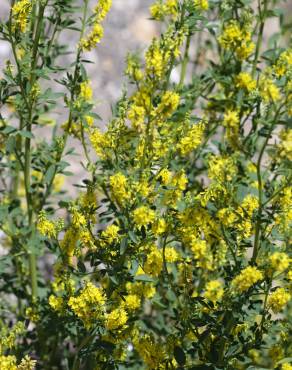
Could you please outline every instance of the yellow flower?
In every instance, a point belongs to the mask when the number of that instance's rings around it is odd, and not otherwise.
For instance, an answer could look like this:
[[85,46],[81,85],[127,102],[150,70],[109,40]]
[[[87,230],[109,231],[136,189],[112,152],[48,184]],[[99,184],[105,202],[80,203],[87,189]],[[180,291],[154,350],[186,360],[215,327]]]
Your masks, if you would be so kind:
[[281,77],[286,74],[289,69],[292,65],[292,49],[287,49],[289,50],[286,50],[282,53],[281,54],[277,62],[274,67],[275,72],[277,76],[277,77]]
[[69,210],[71,211],[72,219],[72,224],[74,228],[78,229],[83,227],[86,226],[87,222],[85,216],[74,207],[73,207]]
[[92,30],[86,38],[81,39],[80,44],[80,46],[83,50],[90,51],[95,47],[98,42],[99,44],[104,34],[103,27],[98,23],[96,23],[93,28]]
[[223,49],[230,50],[234,51],[239,60],[245,60],[253,51],[255,46],[251,39],[251,32],[245,27],[241,28],[238,22],[231,20],[225,27],[218,39],[219,43]]
[[256,82],[249,73],[245,72],[241,72],[237,77],[235,83],[235,85],[236,87],[245,89],[249,92],[253,91],[256,87]]
[[270,263],[272,267],[275,271],[282,272],[288,268],[290,263],[290,259],[288,255],[286,253],[276,252],[269,257]]
[[98,129],[96,128],[92,130],[89,137],[90,141],[98,156],[99,156],[102,158],[106,158],[105,149],[110,146],[110,142],[106,134],[104,134]]
[[287,292],[286,292],[284,288],[278,288],[272,293],[271,293],[268,299],[268,307],[275,313],[279,313],[286,305],[290,300],[291,298],[290,294]]
[[261,77],[259,83],[259,87],[260,93],[262,97],[265,102],[278,101],[280,98],[281,97],[279,89],[271,79],[267,77]]
[[105,327],[109,330],[114,330],[122,327],[127,323],[128,317],[127,312],[122,308],[117,308],[110,313],[106,315]]
[[153,19],[154,18],[156,20],[161,20],[164,16],[166,13],[166,9],[165,5],[160,1],[162,0],[158,0],[158,1],[150,6],[150,13]]
[[281,369],[282,370],[292,370],[292,364],[284,363],[286,364],[282,364]]
[[237,111],[227,110],[225,114],[224,115],[223,125],[226,127],[237,128],[239,124],[239,116]]
[[52,308],[53,310],[57,311],[61,311],[63,307],[64,301],[62,297],[58,297],[54,295],[50,295],[49,298],[49,304]]
[[57,231],[55,223],[47,219],[45,214],[44,212],[40,212],[38,219],[37,228],[40,233],[41,234],[48,237],[49,238],[56,238],[57,234]]
[[178,190],[183,191],[185,190],[187,185],[188,181],[187,177],[184,171],[184,169],[173,176],[171,183],[171,185],[178,188]]
[[217,213],[217,215],[222,224],[228,227],[234,226],[234,225],[237,220],[237,216],[235,212],[231,209],[227,208],[221,208]]
[[145,263],[143,268],[146,273],[152,276],[157,276],[161,273],[163,266],[163,258],[160,250],[159,250],[154,246],[151,251],[149,255],[148,253],[147,259]]
[[139,308],[140,308],[141,303],[141,299],[138,295],[134,294],[130,294],[125,297],[125,301],[124,304],[127,309],[131,311],[135,310]]
[[238,43],[243,39],[243,35],[239,25],[235,21],[231,21],[224,29],[222,34],[220,35],[218,40],[221,46],[222,47],[226,49],[231,49],[237,46]]
[[118,203],[122,204],[127,200],[129,199],[130,195],[130,193],[128,189],[129,185],[128,184],[127,179],[123,174],[119,172],[111,176],[109,181],[113,195]]
[[96,15],[98,20],[100,21],[104,20],[112,5],[112,0],[99,0],[98,3],[95,8],[94,11]]
[[133,218],[135,223],[138,228],[141,228],[142,226],[146,226],[145,227],[149,224],[154,222],[155,218],[155,212],[148,207],[146,206],[141,206],[133,211]]
[[224,293],[223,285],[221,281],[217,280],[212,280],[206,284],[204,296],[209,300],[215,303],[218,301],[220,301]]
[[113,225],[109,225],[103,232],[102,230],[101,236],[103,240],[101,244],[102,244],[103,247],[106,244],[110,244],[118,240],[119,238],[119,232],[120,228],[116,225],[112,224]]
[[93,93],[92,89],[90,85],[89,81],[85,81],[80,84],[80,97],[86,101],[90,101],[92,99]]
[[184,156],[188,154],[193,150],[197,148],[201,143],[203,138],[205,127],[205,125],[201,122],[197,124],[192,126],[188,132],[182,137],[177,145],[178,150],[180,150],[181,154]]
[[163,95],[160,103],[157,108],[157,113],[164,116],[165,118],[169,117],[174,113],[178,106],[179,105],[180,97],[178,94],[172,91],[166,91]]
[[254,211],[259,208],[259,202],[257,197],[253,195],[249,194],[243,199],[243,200],[241,204],[241,209],[236,210],[238,211],[238,212],[243,218],[247,216],[251,217],[252,216]]
[[194,0],[194,3],[195,7],[201,10],[208,10],[209,6],[208,0]]
[[85,328],[90,328],[97,320],[101,319],[103,315],[104,307],[106,300],[103,291],[99,288],[95,286],[90,282],[87,282],[86,286],[82,289],[78,296],[69,298],[68,305],[77,316],[81,319],[84,324]]
[[81,49],[88,51],[91,51],[96,45],[96,44],[100,42],[103,36],[103,28],[100,23],[106,16],[110,9],[112,2],[111,0],[99,0],[97,5],[94,10],[95,12],[93,29],[91,31],[88,36],[81,39],[80,44]]
[[235,277],[232,282],[232,286],[235,292],[238,290],[241,294],[247,290],[254,285],[254,284],[263,279],[263,274],[256,267],[252,266],[248,266],[240,272],[240,274]]
[[137,129],[142,127],[144,122],[146,112],[144,108],[144,107],[134,104],[133,104],[128,112],[128,117],[130,120],[134,128]]
[[153,42],[146,53],[146,72],[151,75],[153,74],[155,76],[159,78],[161,78],[164,70],[166,61],[163,54],[158,41],[155,38]]
[[36,360],[32,360],[27,354],[21,361],[19,365],[17,366],[17,370],[34,370],[37,362]]
[[175,262],[179,259],[179,255],[175,248],[171,247],[167,247],[166,249],[165,247],[165,258],[166,262],[171,263]]
[[278,145],[278,152],[281,158],[285,158],[289,160],[290,161],[292,161],[292,129],[284,129],[283,131],[282,129],[279,136],[281,140],[279,144]]
[[168,169],[164,168],[166,169],[162,169],[159,173],[159,176],[161,179],[162,184],[164,185],[168,185],[170,183],[171,177],[171,173]]
[[4,355],[0,355],[0,366],[1,370],[17,370],[16,361],[16,357],[11,355],[6,356]]
[[135,348],[149,369],[157,369],[162,364],[164,360],[166,355],[165,352],[159,343],[155,343],[155,341],[148,335],[143,336],[145,337],[134,339],[133,343]]
[[14,20],[15,24],[19,29],[22,33],[26,31],[27,23],[28,18],[31,12],[32,6],[32,2],[29,0],[22,0],[15,2],[15,3],[12,8],[12,13]]
[[214,180],[218,182],[231,181],[234,175],[236,174],[237,170],[236,166],[235,166],[233,158],[229,157],[216,156],[214,155],[209,158],[208,164],[209,166],[208,174],[209,178]]
[[160,235],[164,233],[166,231],[167,227],[166,221],[163,219],[159,219],[157,220],[156,220],[152,227],[152,230],[155,235]]

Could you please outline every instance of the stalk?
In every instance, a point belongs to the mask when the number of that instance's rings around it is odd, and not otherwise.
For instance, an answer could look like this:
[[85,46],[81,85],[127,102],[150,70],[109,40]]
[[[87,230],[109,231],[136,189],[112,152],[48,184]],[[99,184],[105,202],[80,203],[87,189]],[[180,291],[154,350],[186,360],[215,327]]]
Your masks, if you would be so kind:
[[259,54],[261,47],[263,38],[263,34],[265,23],[265,18],[267,10],[267,0],[264,0],[264,8],[262,13],[261,6],[261,0],[258,0],[258,7],[260,20],[259,31],[258,39],[257,40],[255,54],[253,63],[252,74],[253,78],[254,76],[256,71]]
[[[33,208],[30,185],[31,169],[31,140],[30,136],[25,138],[24,167],[24,177],[26,198],[28,217],[28,224],[32,236],[33,230]],[[41,34],[42,28],[42,24],[46,2],[43,5],[42,2],[39,6],[39,10],[37,14],[37,18],[35,26],[35,34],[33,43],[32,56],[31,70],[30,81],[30,88],[32,89],[36,80],[35,69],[37,65],[37,58],[39,42]],[[32,252],[29,252],[29,263],[31,286],[31,296],[32,302],[36,301],[38,295],[37,274],[37,261],[36,254]],[[30,134],[32,131],[32,120],[34,104],[34,97],[30,97],[30,104],[28,117],[27,130]]]

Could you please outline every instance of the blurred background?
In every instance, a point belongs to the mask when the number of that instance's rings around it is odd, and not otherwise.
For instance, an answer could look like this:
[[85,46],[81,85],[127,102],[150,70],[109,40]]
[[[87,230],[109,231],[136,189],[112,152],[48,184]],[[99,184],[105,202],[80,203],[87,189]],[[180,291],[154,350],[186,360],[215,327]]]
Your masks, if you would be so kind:
[[[125,68],[125,59],[128,52],[138,50],[143,51],[154,36],[159,34],[159,23],[149,20],[149,7],[153,1],[151,0],[112,0],[112,7],[103,24],[104,28],[104,37],[98,47],[87,55],[88,59],[92,60],[95,64],[88,64],[87,67],[94,91],[94,95],[98,105],[97,106],[98,113],[105,119],[110,118],[110,106],[114,102],[121,96],[123,82],[127,80],[122,76]],[[10,49],[8,45],[0,40],[0,71],[10,55]],[[0,17],[1,21],[6,20],[9,13],[10,5],[10,0],[0,0]],[[77,40],[75,37],[67,34],[66,36],[71,50],[74,50]],[[90,4],[92,8],[96,5],[97,0],[91,0]]]
[[[89,77],[92,82],[92,87],[94,91],[95,110],[102,118],[102,122],[98,124],[104,127],[111,117],[111,106],[121,96],[123,87],[127,80],[124,75],[126,54],[130,51],[138,51],[142,55],[154,36],[159,36],[160,32],[160,24],[149,19],[150,15],[149,11],[149,7],[155,0],[112,0],[112,7],[103,24],[104,28],[104,37],[96,49],[84,56],[94,63],[86,65]],[[86,176],[84,169],[80,163],[83,157],[80,143],[74,139],[68,144],[74,147],[79,156],[66,159],[72,165],[68,169],[74,174],[71,178],[67,178],[65,183],[68,183],[71,195],[75,196],[78,190],[69,185],[81,182]],[[10,48],[7,43],[0,41],[0,79],[2,68],[8,58],[12,60]],[[76,32],[67,32],[61,35],[62,41],[69,45],[69,49],[74,52],[78,41]],[[277,31],[278,27],[278,21],[274,18],[270,18],[265,28],[264,41],[268,39],[270,35]],[[5,21],[8,17],[11,0],[0,0],[0,20]],[[60,101],[59,111],[54,115],[60,126],[67,118],[67,112],[63,107],[64,102]],[[283,6],[286,22],[291,20],[292,0],[283,1]],[[74,59],[74,53],[65,57],[61,62],[62,65],[69,65]],[[196,53],[196,39],[194,39],[190,51],[191,55]],[[171,77],[175,82],[180,72],[175,69]],[[98,0],[90,0],[90,7],[93,9]],[[59,89],[62,90],[62,86],[54,84],[53,90]],[[41,139],[45,136],[41,133],[40,137]],[[187,77],[191,77],[190,71]],[[79,0],[81,5],[83,0]],[[254,2],[256,8],[257,1]]]

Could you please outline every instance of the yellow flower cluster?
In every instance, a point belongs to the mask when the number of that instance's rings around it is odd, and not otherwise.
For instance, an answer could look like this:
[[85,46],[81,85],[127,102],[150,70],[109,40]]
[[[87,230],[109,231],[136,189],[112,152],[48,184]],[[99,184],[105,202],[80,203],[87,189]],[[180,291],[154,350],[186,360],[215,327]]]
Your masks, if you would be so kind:
[[248,266],[240,272],[240,274],[234,278],[232,282],[232,286],[235,292],[238,290],[239,292],[243,293],[259,281],[263,279],[263,275],[261,271],[259,271],[256,267],[252,266]]
[[249,73],[245,72],[240,72],[236,78],[235,82],[235,86],[239,88],[245,89],[246,91],[250,92],[256,89],[256,82]]
[[99,0],[97,6],[95,7],[94,14],[95,12],[94,19],[94,23],[92,31],[91,31],[87,37],[81,39],[80,41],[80,45],[81,49],[88,51],[91,51],[96,45],[96,44],[100,42],[102,37],[103,37],[103,28],[101,24],[101,23],[104,19],[109,11],[112,3],[112,0]]
[[291,71],[292,61],[292,49],[288,49],[281,53],[281,54],[274,67],[274,70],[277,76],[277,77],[281,77],[285,75],[290,69]]
[[284,363],[281,367],[281,370],[292,370],[292,364],[285,363],[285,365]]
[[12,13],[14,20],[14,26],[22,32],[25,32],[26,30],[28,18],[30,14],[32,7],[32,2],[29,0],[22,0],[15,2],[15,3],[12,8]]
[[11,355],[0,355],[0,366],[1,370],[34,370],[36,365],[37,361],[33,360],[28,356],[26,355],[21,361],[19,365],[17,365],[17,360],[15,356]]
[[[143,267],[144,271],[151,276],[155,277],[159,276],[162,270],[163,266],[163,251],[158,249],[155,245],[150,248],[150,252],[147,256],[146,262],[145,263]],[[176,262],[178,260],[179,256],[175,249],[172,247],[167,247],[164,252],[165,262],[172,263]]]
[[77,316],[81,319],[84,324],[85,328],[90,328],[96,321],[103,318],[104,311],[104,307],[106,300],[102,289],[97,287],[90,282],[87,282],[85,287],[81,291],[78,296],[69,298],[68,305]]
[[91,131],[89,138],[92,145],[95,150],[97,155],[101,158],[106,158],[106,150],[109,146],[110,148],[110,142],[108,138],[107,134],[103,134],[99,129],[95,128]]
[[149,335],[145,335],[144,337],[135,339],[133,342],[135,348],[145,363],[149,368],[150,369],[156,369],[160,367],[160,366],[163,362],[165,358],[165,353],[162,348],[160,344],[155,342]]
[[200,10],[208,10],[209,6],[208,0],[194,0],[194,6]]
[[281,97],[279,88],[276,85],[271,78],[264,76],[260,78],[259,83],[259,88],[261,96],[266,103],[276,101],[278,101]]
[[141,106],[134,104],[132,104],[128,112],[128,117],[131,122],[132,126],[136,129],[143,128],[143,125],[146,113],[145,108]]
[[279,134],[281,140],[279,144],[278,145],[278,152],[280,156],[281,157],[286,159],[290,161],[292,161],[292,129],[284,129],[286,130],[281,130],[280,135]]
[[155,235],[160,235],[164,233],[167,229],[167,224],[165,220],[161,218],[156,220],[152,227],[152,230]]
[[38,219],[37,228],[40,233],[41,234],[50,238],[56,238],[57,236],[57,228],[55,223],[54,222],[47,219],[46,216],[45,212],[40,212]]
[[26,355],[21,361],[17,368],[17,370],[34,370],[37,362],[36,360],[32,360],[29,356]]
[[154,40],[152,44],[147,51],[145,59],[146,59],[146,70],[147,74],[152,75],[158,78],[161,78],[165,67],[168,61],[169,57],[169,55],[164,55],[160,47],[158,40]]
[[166,16],[171,16],[173,17],[177,16],[178,12],[178,0],[166,0],[164,4],[162,0],[159,0],[152,4],[150,8],[150,13],[153,18],[157,20],[161,20],[162,19]]
[[276,224],[278,224],[280,229],[284,232],[288,231],[287,232],[289,236],[291,221],[292,223],[292,188],[291,186],[287,186],[283,191],[280,198],[277,200],[280,207],[279,213],[276,216]]
[[237,111],[231,110],[227,110],[224,116],[223,124],[226,128],[226,136],[228,140],[229,140],[231,144],[236,144],[238,140],[239,130],[240,121],[239,116]]
[[80,97],[86,101],[90,101],[92,99],[93,93],[91,86],[89,81],[85,81],[80,84]]
[[218,181],[223,182],[227,181],[231,181],[233,177],[237,172],[237,168],[232,157],[229,157],[215,156],[214,155],[209,158],[208,164],[209,168],[208,173],[209,178],[218,182]]
[[155,218],[155,211],[146,206],[141,206],[133,211],[133,219],[135,224],[139,229],[143,226],[145,227],[150,224],[154,222]]
[[167,118],[169,117],[174,113],[178,106],[180,101],[180,96],[176,93],[172,91],[166,91],[163,95],[161,101],[162,102],[158,105],[156,113],[159,115],[165,117],[163,118]]
[[136,309],[140,308],[141,304],[141,298],[136,294],[128,294],[125,298],[124,306],[125,306],[127,310],[132,311],[136,310]]
[[122,205],[125,201],[129,199],[130,195],[128,182],[126,176],[121,173],[120,172],[115,174],[110,177],[110,184],[113,196],[118,203]]
[[223,296],[224,292],[224,290],[222,282],[218,280],[212,280],[207,283],[205,287],[205,291],[204,295],[206,298],[214,303],[220,301]]
[[151,252],[148,254],[147,259],[143,267],[145,272],[150,275],[156,277],[161,273],[163,265],[163,258],[161,252],[154,245],[152,249],[151,247]]
[[127,322],[128,318],[127,312],[122,308],[118,308],[113,310],[108,314],[106,315],[105,322],[105,327],[109,330],[113,330],[122,328]]
[[119,232],[120,228],[116,225],[113,224],[108,226],[107,227],[103,232],[102,230],[101,237],[102,239],[101,246],[104,246],[112,243],[119,240]]
[[58,311],[62,311],[62,310],[64,306],[64,301],[62,297],[58,297],[54,295],[50,295],[48,300],[49,304],[52,308],[53,310]]
[[177,145],[178,150],[180,151],[183,156],[187,155],[197,148],[202,142],[203,137],[205,128],[205,124],[201,122],[199,123],[194,125],[186,132]]
[[234,51],[236,55],[239,60],[243,60],[247,59],[249,55],[253,52],[255,46],[251,39],[251,32],[247,27],[241,28],[237,21],[230,21],[225,27],[222,33],[218,39],[219,43],[223,49]]
[[196,260],[196,266],[204,269],[211,270],[213,269],[213,260],[211,252],[210,254],[210,249],[208,244],[207,244],[206,240],[196,239],[195,239],[191,241],[190,246],[192,252],[193,252],[195,260]]
[[274,271],[281,272],[286,271],[284,270],[288,269],[290,263],[290,259],[288,255],[286,253],[280,252],[274,252],[269,258],[270,264]]
[[279,313],[286,305],[290,300],[291,299],[291,295],[283,288],[278,288],[272,293],[271,293],[268,299],[268,307],[275,313]]

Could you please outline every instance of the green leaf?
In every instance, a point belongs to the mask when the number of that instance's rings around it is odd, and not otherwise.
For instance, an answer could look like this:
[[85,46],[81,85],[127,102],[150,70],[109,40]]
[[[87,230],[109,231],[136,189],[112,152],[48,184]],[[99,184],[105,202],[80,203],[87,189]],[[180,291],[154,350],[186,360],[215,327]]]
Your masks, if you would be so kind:
[[120,249],[120,253],[121,255],[125,254],[126,248],[127,250],[127,246],[128,242],[127,244],[128,239],[129,238],[125,237],[121,240]]
[[156,280],[154,279],[149,276],[145,274],[141,274],[143,275],[139,275],[135,276],[134,280],[137,281],[149,282],[153,282]]
[[21,130],[16,133],[23,137],[31,139],[35,138],[34,137],[34,135],[30,132],[26,130]]
[[56,166],[54,165],[50,165],[47,171],[46,171],[44,179],[45,183],[49,184],[52,180],[55,174],[55,170]]
[[16,128],[12,126],[8,126],[10,125],[6,126],[4,130],[3,131],[2,130],[3,134],[9,135],[11,133],[16,131]]

